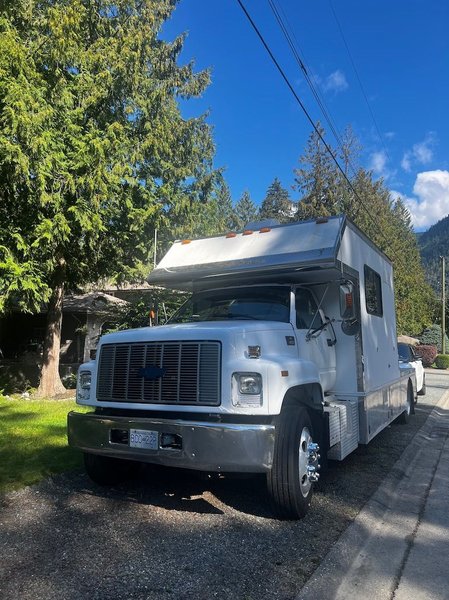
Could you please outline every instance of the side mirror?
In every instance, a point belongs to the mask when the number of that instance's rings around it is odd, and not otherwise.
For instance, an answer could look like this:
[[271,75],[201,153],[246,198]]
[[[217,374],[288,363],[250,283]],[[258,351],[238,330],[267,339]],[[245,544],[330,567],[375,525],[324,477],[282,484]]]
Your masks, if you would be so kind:
[[340,292],[339,296],[340,302],[340,315],[343,320],[352,320],[356,318],[356,311],[354,293],[353,285],[348,282],[340,285]]
[[357,317],[356,301],[353,284],[350,282],[341,283],[339,290],[340,312],[342,320],[341,327],[343,334],[350,336],[356,335],[359,331],[359,321]]

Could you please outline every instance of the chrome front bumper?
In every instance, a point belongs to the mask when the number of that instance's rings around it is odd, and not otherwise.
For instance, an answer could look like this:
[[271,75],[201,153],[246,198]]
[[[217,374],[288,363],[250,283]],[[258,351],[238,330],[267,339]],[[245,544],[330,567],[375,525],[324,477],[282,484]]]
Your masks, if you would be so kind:
[[[71,446],[86,452],[176,467],[213,472],[267,472],[272,466],[275,432],[274,425],[231,424],[149,418],[106,417],[92,413],[69,412],[68,417],[68,441]],[[158,448],[153,450],[129,447],[129,431],[132,429],[157,432]],[[163,447],[161,441],[169,436],[175,436],[177,441],[176,447]]]

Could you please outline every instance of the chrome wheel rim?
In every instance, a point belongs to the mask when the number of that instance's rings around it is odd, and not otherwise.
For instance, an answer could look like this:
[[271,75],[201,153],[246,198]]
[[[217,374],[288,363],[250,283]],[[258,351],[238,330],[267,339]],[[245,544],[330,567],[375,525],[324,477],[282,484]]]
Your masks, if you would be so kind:
[[312,438],[307,427],[304,427],[301,433],[298,452],[298,464],[299,484],[302,495],[306,497],[310,491],[312,483],[309,478],[309,474],[308,470],[309,464],[309,444],[312,443]]

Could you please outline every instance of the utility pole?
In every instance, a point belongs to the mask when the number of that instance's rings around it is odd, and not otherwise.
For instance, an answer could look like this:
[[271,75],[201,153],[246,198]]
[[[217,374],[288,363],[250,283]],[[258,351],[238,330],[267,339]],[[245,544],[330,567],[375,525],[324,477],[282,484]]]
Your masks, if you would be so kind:
[[154,248],[153,265],[155,269],[157,262],[157,241],[158,231],[156,228],[154,231]]
[[446,354],[445,335],[446,324],[445,315],[446,304],[445,281],[445,257],[441,255],[442,267],[442,354]]

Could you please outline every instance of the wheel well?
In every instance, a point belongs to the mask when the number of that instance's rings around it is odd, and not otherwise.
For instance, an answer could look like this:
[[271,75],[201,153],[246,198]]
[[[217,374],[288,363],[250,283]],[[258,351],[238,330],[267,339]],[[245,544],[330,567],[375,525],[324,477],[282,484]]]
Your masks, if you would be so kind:
[[323,395],[321,386],[317,383],[313,383],[294,387],[289,389],[285,395],[283,400],[282,407],[296,405],[300,404],[312,409],[322,411],[322,405]]
[[285,407],[296,406],[305,406],[308,410],[309,415],[311,419],[314,432],[314,437],[324,451],[328,444],[328,423],[327,414],[323,412],[323,395],[321,386],[317,383],[312,383],[291,388],[286,393],[283,400],[281,414]]

